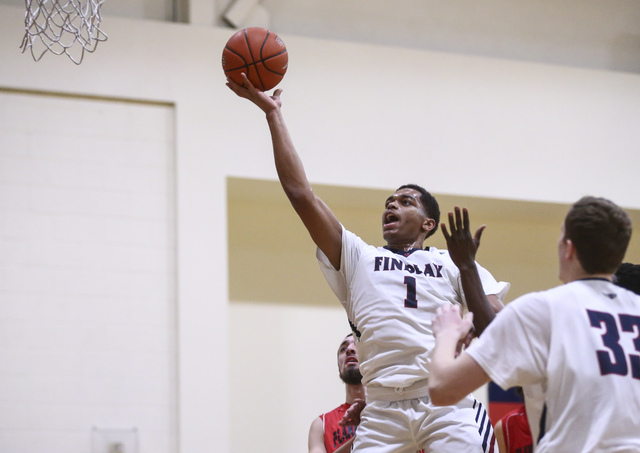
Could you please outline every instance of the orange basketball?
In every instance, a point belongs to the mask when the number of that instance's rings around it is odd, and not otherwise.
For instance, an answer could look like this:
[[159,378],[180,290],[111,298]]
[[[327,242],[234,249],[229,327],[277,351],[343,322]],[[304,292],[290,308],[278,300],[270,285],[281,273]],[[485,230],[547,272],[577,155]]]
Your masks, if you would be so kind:
[[245,73],[254,87],[264,91],[272,89],[281,81],[285,74],[288,66],[288,54],[284,43],[276,34],[267,29],[256,27],[251,27],[236,32],[227,42],[222,54],[222,65],[225,75],[237,83],[242,84],[241,74]]

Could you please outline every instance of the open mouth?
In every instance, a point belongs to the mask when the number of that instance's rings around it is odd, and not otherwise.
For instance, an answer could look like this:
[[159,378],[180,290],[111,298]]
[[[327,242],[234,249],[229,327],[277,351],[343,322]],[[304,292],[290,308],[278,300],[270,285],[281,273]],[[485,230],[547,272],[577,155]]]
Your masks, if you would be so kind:
[[383,222],[384,225],[388,225],[388,224],[397,222],[400,220],[399,219],[396,214],[392,213],[393,212],[389,212],[385,214]]

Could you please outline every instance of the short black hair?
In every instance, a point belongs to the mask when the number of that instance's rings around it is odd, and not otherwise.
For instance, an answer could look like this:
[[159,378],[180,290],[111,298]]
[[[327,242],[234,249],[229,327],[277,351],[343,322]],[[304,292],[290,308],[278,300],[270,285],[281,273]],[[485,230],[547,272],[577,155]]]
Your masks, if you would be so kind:
[[438,229],[440,221],[440,210],[439,205],[434,196],[421,186],[414,184],[406,184],[399,187],[396,191],[403,189],[412,189],[421,193],[420,200],[424,208],[426,215],[435,221],[435,226],[427,235],[425,239],[433,235]]
[[608,273],[613,274],[621,264],[631,237],[632,223],[626,212],[612,201],[602,198],[587,196],[582,198],[571,207],[564,221],[565,228],[564,239],[571,240],[576,250],[578,259],[584,270],[589,274]]
[[622,263],[614,275],[614,283],[635,293],[640,295],[640,264]]

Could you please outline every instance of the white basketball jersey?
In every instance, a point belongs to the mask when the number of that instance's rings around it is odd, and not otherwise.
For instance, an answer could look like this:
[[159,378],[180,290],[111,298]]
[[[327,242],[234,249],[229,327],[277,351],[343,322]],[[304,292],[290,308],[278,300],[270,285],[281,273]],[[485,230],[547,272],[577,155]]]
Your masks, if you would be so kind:
[[[452,261],[447,251],[433,249],[412,251],[406,257],[381,247],[368,245],[353,233],[343,229],[341,265],[340,271],[336,271],[322,252],[318,249],[317,256],[326,279],[345,308],[357,340],[358,357],[364,384],[370,387],[404,388],[428,377],[429,354],[434,345],[432,321],[439,306],[445,304],[458,304],[466,307],[458,267]],[[483,267],[477,266],[486,294],[498,294],[501,298],[510,286],[506,283],[498,283]]]
[[507,305],[467,352],[503,390],[515,386],[535,386],[540,389],[538,397],[528,392],[527,397],[541,399],[530,403],[543,408],[538,420],[530,420],[533,433],[539,431],[540,438],[536,452],[640,452],[640,297],[603,279],[586,279],[572,282],[550,290],[526,295]]

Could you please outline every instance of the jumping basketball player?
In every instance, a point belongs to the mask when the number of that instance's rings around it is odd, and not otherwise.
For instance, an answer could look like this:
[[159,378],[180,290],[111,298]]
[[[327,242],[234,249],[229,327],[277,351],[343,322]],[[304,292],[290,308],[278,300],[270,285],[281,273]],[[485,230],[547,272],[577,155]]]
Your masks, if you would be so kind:
[[456,358],[455,353],[458,339],[470,326],[470,314],[461,319],[458,307],[443,306],[434,324],[437,343],[432,359],[429,385],[433,403],[446,405],[454,403],[471,391],[491,379],[505,389],[515,386],[534,386],[541,389],[537,405],[542,408],[540,418],[534,422],[529,414],[531,428],[539,424],[537,453],[554,452],[588,453],[640,452],[640,296],[612,283],[612,276],[621,263],[630,240],[632,225],[626,213],[614,203],[602,198],[585,197],[572,206],[564,221],[558,245],[559,277],[566,284],[547,291],[527,294],[510,303],[495,319],[478,340]]
[[463,451],[467,453],[489,451],[494,443],[493,430],[483,408],[471,396],[451,407],[439,408],[431,405],[428,389],[430,351],[434,344],[432,321],[440,305],[464,306],[475,313],[478,334],[496,316],[487,295],[496,307],[502,307],[501,298],[508,289],[508,283],[498,283],[489,272],[475,263],[475,252],[483,227],[472,238],[467,211],[456,210],[456,216],[450,215],[451,235],[444,234],[451,251],[443,251],[430,247],[423,249],[423,242],[438,228],[440,212],[436,199],[423,188],[415,185],[404,185],[387,198],[382,218],[383,237],[387,244],[384,248],[369,245],[353,233],[345,229],[325,203],[315,195],[306,176],[302,163],[289,135],[281,110],[280,89],[271,96],[255,89],[244,75],[242,86],[227,80],[227,86],[239,96],[250,100],[265,112],[272,139],[276,169],[284,191],[318,248],[317,256],[326,279],[345,309],[357,342],[359,360],[367,395],[367,402],[354,444],[354,451],[376,453],[412,453],[423,448],[426,452]]

